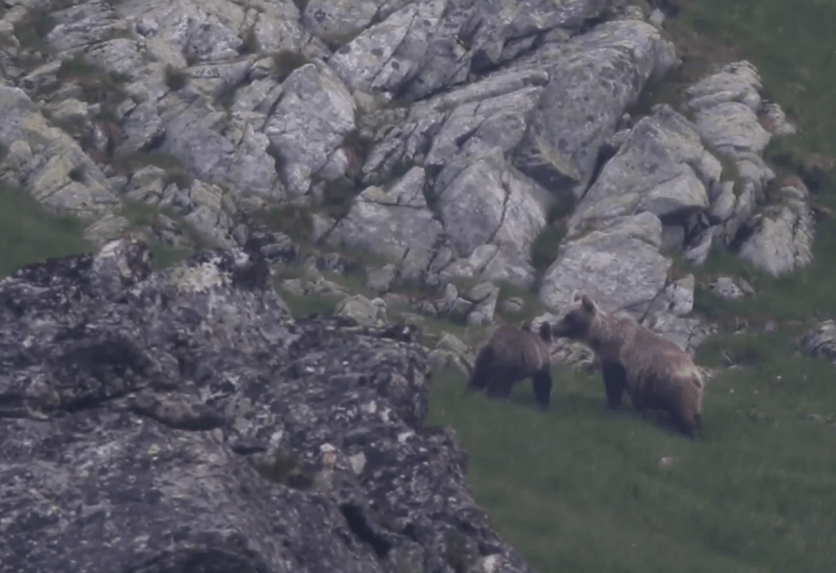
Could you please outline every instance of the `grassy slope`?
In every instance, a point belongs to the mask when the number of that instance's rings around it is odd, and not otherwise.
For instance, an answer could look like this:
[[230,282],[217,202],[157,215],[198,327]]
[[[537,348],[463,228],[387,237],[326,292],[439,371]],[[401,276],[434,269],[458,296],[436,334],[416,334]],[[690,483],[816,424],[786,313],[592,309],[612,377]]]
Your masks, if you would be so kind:
[[[543,573],[572,571],[619,572],[830,572],[836,570],[836,462],[831,453],[835,437],[836,388],[833,366],[796,355],[793,337],[799,332],[783,329],[779,335],[720,336],[705,344],[696,361],[721,366],[723,353],[747,367],[722,372],[707,390],[704,413],[705,440],[692,443],[673,433],[663,422],[643,422],[628,406],[618,415],[606,412],[600,378],[556,368],[554,407],[546,415],[533,410],[530,387],[518,387],[512,404],[488,402],[483,396],[462,397],[462,380],[450,371],[439,376],[432,396],[431,423],[453,425],[470,456],[469,479],[478,501],[487,509],[501,532]],[[801,169],[818,205],[836,207],[832,175],[806,168],[804,158],[813,153],[836,158],[836,119],[831,111],[836,92],[836,3],[813,0],[680,0],[681,17],[667,23],[674,37],[689,43],[688,71],[703,73],[709,64],[745,56],[761,70],[767,96],[781,104],[800,129],[798,136],[771,144],[767,156],[780,168]],[[734,314],[752,319],[775,318],[802,322],[836,314],[835,225],[827,220],[818,227],[815,264],[781,280],[771,280],[729,256],[713,256],[703,274],[728,271],[750,278],[759,294],[755,300],[721,304],[702,294],[699,305],[719,319]],[[675,457],[670,468],[659,467],[661,457]],[[824,417],[825,423],[808,419],[812,413]]]
[[[836,525],[836,459],[831,454],[836,427],[807,419],[809,413],[832,417],[836,396],[832,365],[793,356],[786,340],[750,340],[740,341],[741,355],[758,355],[768,343],[770,360],[745,372],[720,376],[711,384],[704,413],[705,440],[692,442],[674,433],[662,415],[645,422],[628,406],[617,414],[605,410],[603,385],[598,377],[557,369],[553,409],[545,414],[535,410],[530,386],[516,387],[512,403],[491,402],[481,395],[462,396],[463,379],[451,371],[438,375],[432,397],[430,423],[453,425],[469,455],[469,481],[480,504],[488,511],[500,532],[542,573],[574,571],[615,572],[831,572],[836,569]],[[674,457],[671,467],[660,467],[661,457]]]
[[57,217],[46,213],[37,201],[24,192],[0,184],[0,278],[5,277],[19,267],[52,258],[88,252],[92,247],[82,239],[83,225],[72,217]]

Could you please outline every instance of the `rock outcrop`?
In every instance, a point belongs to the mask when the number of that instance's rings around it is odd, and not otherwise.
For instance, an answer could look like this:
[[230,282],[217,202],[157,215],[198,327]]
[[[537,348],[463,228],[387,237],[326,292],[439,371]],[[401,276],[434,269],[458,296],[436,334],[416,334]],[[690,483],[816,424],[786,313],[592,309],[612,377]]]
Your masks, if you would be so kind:
[[410,327],[369,328],[349,319],[320,317],[292,320],[284,303],[271,288],[269,266],[259,254],[239,250],[207,251],[161,272],[151,273],[146,245],[127,239],[109,243],[94,255],[56,259],[21,269],[0,283],[0,501],[0,570],[19,573],[71,570],[87,573],[122,571],[164,572],[169,571],[531,571],[521,557],[495,534],[465,485],[466,458],[450,429],[425,427],[429,377],[426,353],[412,339],[415,333]]
[[[674,45],[663,33],[664,17],[620,0],[459,0],[265,1],[25,0],[4,11],[0,25],[3,82],[0,88],[0,179],[26,190],[54,212],[77,214],[87,222],[86,237],[97,245],[139,230],[150,241],[178,249],[208,246],[232,248],[254,243],[275,266],[297,263],[302,249],[359,251],[382,260],[376,269],[366,269],[371,290],[382,297],[405,284],[431,293],[413,307],[432,316],[464,318],[473,327],[493,321],[501,284],[533,292],[545,308],[558,314],[576,288],[584,288],[608,310],[622,310],[666,326],[676,340],[698,340],[704,325],[692,318],[694,280],[676,283],[670,270],[676,257],[700,266],[714,249],[727,249],[776,277],[810,264],[815,230],[807,190],[797,176],[776,177],[762,156],[770,139],[796,131],[776,102],[764,101],[759,73],[748,61],[718,63],[719,69],[684,89],[682,109],[658,103],[644,117],[631,115],[649,82],[662,81],[679,63]],[[353,294],[324,279],[284,281],[296,293]],[[277,206],[298,210],[266,230],[261,215]],[[356,300],[349,312],[371,323],[375,312]]]
[[830,361],[836,363],[836,321],[832,320],[827,320],[820,323],[801,337],[799,344],[802,351],[805,355],[812,357],[822,358]]

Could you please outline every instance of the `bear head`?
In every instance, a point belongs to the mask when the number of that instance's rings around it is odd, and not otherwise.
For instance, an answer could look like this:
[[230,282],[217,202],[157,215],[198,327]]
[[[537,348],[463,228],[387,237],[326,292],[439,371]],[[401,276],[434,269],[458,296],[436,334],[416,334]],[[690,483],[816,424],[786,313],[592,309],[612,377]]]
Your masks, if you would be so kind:
[[551,333],[554,338],[567,338],[571,340],[587,340],[590,336],[590,332],[595,322],[599,317],[600,311],[596,303],[585,294],[575,291],[573,298],[574,307],[569,310],[560,320],[551,327]]

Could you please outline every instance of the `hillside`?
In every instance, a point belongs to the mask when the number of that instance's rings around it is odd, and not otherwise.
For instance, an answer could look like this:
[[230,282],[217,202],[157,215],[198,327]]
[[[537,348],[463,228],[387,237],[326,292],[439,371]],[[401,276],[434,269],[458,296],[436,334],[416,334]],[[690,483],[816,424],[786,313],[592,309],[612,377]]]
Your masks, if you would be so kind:
[[[832,269],[836,246],[835,97],[836,6],[814,0],[568,0],[524,0],[512,11],[505,0],[407,0],[143,1],[41,0],[2,7],[0,166],[0,277],[44,259],[96,252],[124,236],[147,243],[162,274],[120,279],[163,317],[168,296],[187,309],[170,324],[189,333],[185,343],[109,291],[97,291],[63,263],[47,263],[78,298],[38,300],[40,270],[0,283],[1,308],[35,346],[13,348],[14,328],[0,329],[0,365],[0,422],[7,425],[0,475],[22,476],[24,444],[36,443],[57,468],[52,435],[104,427],[63,470],[71,474],[91,461],[126,465],[150,440],[182,440],[211,461],[204,464],[178,449],[165,467],[142,467],[143,488],[176,507],[177,494],[196,496],[178,543],[200,557],[183,561],[150,543],[141,569],[116,535],[107,561],[85,560],[87,571],[207,571],[216,541],[242,571],[359,570],[474,573],[553,572],[830,572],[836,568],[836,463],[827,455],[836,430],[836,274]],[[575,288],[590,292],[609,310],[627,311],[690,351],[710,375],[703,413],[704,439],[691,442],[676,433],[662,414],[645,421],[629,407],[615,415],[604,408],[604,388],[586,350],[560,342],[555,349],[553,407],[539,413],[528,384],[517,387],[509,404],[461,393],[476,347],[495,324],[559,316]],[[161,346],[159,366],[188,391],[176,400],[148,374],[116,379],[117,393],[64,391],[60,375],[82,386],[99,375],[95,361],[67,370],[58,361],[31,375],[31,356],[64,356],[81,324],[114,324],[149,361]],[[217,295],[234,314],[259,322],[269,341],[248,338],[238,350],[223,324],[178,278],[200,263],[237,276],[224,258],[187,258],[209,247],[248,253],[256,287],[224,282]],[[45,504],[30,515],[1,497],[15,543],[2,556],[39,555],[31,566],[84,558]],[[171,497],[159,484],[176,479],[181,464],[255,494],[230,493],[224,507],[270,507],[277,524],[236,511],[205,527],[244,532],[247,542],[201,530],[215,502],[191,481]],[[186,418],[219,408],[232,422],[223,447],[170,421],[169,406]],[[20,497],[60,490],[62,519],[72,514],[73,481],[55,481],[41,468],[6,491]],[[198,393],[181,364],[203,360],[203,344],[217,369]],[[389,325],[419,324],[421,335],[395,343]],[[218,399],[221,377],[253,377],[253,381]],[[308,488],[292,484],[281,465],[287,450]],[[134,434],[108,416],[125,410],[146,433]],[[28,522],[60,540],[36,550]],[[274,489],[252,478],[242,457],[265,476],[263,452]],[[167,509],[141,517],[148,524],[171,522]],[[204,336],[187,315],[206,311]],[[295,529],[301,514],[314,515],[311,530]],[[381,423],[362,401],[393,414]],[[433,372],[431,383],[415,372],[425,362]],[[99,344],[91,327],[77,344]],[[250,414],[252,392],[267,410]],[[265,399],[268,378],[282,399]],[[116,505],[112,524],[130,522]],[[108,301],[101,309],[91,302],[94,290]],[[394,396],[390,380],[405,380]],[[34,426],[47,415],[49,431]]]
[[[832,60],[836,7],[813,1],[793,3],[737,0],[700,2],[685,0],[661,4],[682,9],[667,23],[680,53],[692,67],[644,97],[676,102],[676,79],[743,55],[759,68],[768,96],[779,102],[800,128],[797,137],[772,144],[765,153],[773,167],[801,174],[824,215],[817,229],[812,265],[777,280],[718,252],[698,273],[742,275],[754,286],[757,296],[729,302],[698,291],[694,307],[732,330],[746,326],[741,334],[716,334],[699,349],[696,363],[721,369],[707,391],[705,414],[706,441],[690,444],[673,434],[662,416],[657,427],[643,422],[631,412],[614,416],[602,409],[603,389],[598,377],[558,367],[554,374],[560,394],[551,413],[532,417],[530,388],[518,388],[512,407],[480,399],[465,402],[457,392],[461,376],[447,371],[431,402],[434,422],[455,426],[469,455],[469,482],[503,534],[541,571],[750,572],[832,571],[836,564],[836,498],[833,487],[836,466],[829,453],[834,435],[836,392],[832,363],[800,356],[798,339],[815,319],[832,318],[836,309],[836,275],[832,270],[836,233],[831,214],[836,204],[836,189],[830,168],[836,149],[832,116],[827,110],[836,95],[836,76],[824,71]],[[507,454],[498,462],[497,449]]]

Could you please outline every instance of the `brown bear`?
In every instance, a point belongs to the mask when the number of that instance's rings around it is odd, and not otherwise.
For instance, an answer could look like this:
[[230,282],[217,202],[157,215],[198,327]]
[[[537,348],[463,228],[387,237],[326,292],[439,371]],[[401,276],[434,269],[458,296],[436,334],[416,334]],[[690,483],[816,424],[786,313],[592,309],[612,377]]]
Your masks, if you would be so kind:
[[491,398],[506,399],[510,396],[513,386],[526,378],[531,378],[536,401],[543,410],[549,407],[552,381],[550,373],[550,354],[546,344],[551,342],[551,326],[546,320],[541,324],[538,334],[531,332],[531,322],[525,321],[520,328],[509,325],[500,325],[477,355],[473,371],[467,386],[468,391],[486,390],[486,395]]
[[576,292],[573,297],[573,303],[581,302],[568,311],[552,328],[552,336],[582,342],[594,351],[601,364],[608,406],[614,409],[620,406],[624,390],[628,393],[635,408],[643,415],[646,408],[667,410],[678,428],[692,439],[701,431],[701,414],[704,383],[701,373],[688,354],[677,345],[652,331],[631,318],[614,316],[603,312],[587,295]]

